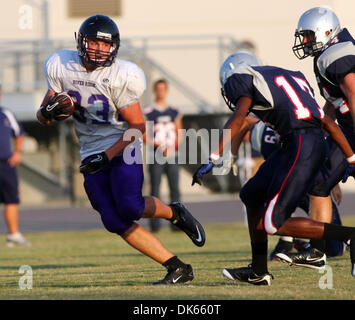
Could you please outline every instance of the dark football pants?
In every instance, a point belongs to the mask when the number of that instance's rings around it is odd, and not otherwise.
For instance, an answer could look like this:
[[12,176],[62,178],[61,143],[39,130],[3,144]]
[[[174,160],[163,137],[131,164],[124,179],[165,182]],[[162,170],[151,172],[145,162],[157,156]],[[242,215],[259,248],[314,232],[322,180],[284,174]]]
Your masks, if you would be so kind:
[[144,177],[142,164],[125,164],[122,154],[111,160],[102,170],[94,174],[84,174],[84,186],[92,207],[100,213],[102,222],[107,230],[113,233],[122,234],[132,226],[135,220],[139,220],[142,216],[145,206],[145,201],[142,195],[142,189]]
[[281,142],[281,148],[273,153],[263,164],[259,169],[255,176],[246,183],[241,190],[240,197],[243,202],[247,207],[254,208],[264,208],[264,228],[267,233],[274,234],[293,213],[303,197],[305,196],[312,185],[315,178],[325,161],[326,153],[326,147],[323,133],[320,128],[305,129],[297,130],[283,138]]
[[335,185],[339,183],[342,179],[348,166],[348,163],[343,153],[338,146],[331,137],[327,137],[326,140],[327,151],[327,155],[325,163],[317,175],[314,184],[308,193],[315,196],[328,197],[331,191]]
[[19,196],[19,192],[18,179],[16,167],[11,167],[7,160],[0,160],[0,203],[9,204],[19,204],[20,201]]

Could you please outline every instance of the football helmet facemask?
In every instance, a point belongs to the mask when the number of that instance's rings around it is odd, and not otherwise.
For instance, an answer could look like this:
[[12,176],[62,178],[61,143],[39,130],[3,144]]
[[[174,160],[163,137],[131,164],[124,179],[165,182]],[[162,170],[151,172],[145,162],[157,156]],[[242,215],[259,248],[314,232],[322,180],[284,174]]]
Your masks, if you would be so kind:
[[239,52],[231,55],[224,61],[220,69],[219,75],[221,86],[221,93],[223,98],[230,110],[235,111],[235,106],[236,101],[229,101],[225,94],[224,86],[227,80],[232,74],[236,72],[239,67],[244,66],[259,66],[260,64],[257,58],[253,55],[249,53],[245,52]]
[[332,10],[326,7],[315,7],[304,12],[299,19],[297,28],[295,32],[295,40],[292,49],[298,59],[303,59],[309,56],[315,56],[316,53],[321,51],[325,46],[333,38],[341,31],[340,23],[338,18]]
[[[113,63],[120,45],[120,36],[118,28],[115,22],[107,16],[103,15],[95,15],[86,19],[81,26],[76,37],[78,54],[80,57],[83,64],[89,64],[98,67],[108,67]],[[111,46],[109,51],[98,50],[89,48],[89,39],[109,42]]]

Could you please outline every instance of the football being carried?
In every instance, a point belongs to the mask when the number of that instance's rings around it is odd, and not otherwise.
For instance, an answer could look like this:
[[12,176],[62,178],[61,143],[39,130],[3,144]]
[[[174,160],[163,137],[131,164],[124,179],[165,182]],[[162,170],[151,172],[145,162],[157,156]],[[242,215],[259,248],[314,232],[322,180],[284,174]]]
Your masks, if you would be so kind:
[[41,112],[44,118],[50,121],[53,119],[59,121],[64,120],[68,118],[74,113],[75,107],[74,102],[67,92],[60,92],[62,93],[57,93],[51,96],[48,101],[47,105],[41,107]]

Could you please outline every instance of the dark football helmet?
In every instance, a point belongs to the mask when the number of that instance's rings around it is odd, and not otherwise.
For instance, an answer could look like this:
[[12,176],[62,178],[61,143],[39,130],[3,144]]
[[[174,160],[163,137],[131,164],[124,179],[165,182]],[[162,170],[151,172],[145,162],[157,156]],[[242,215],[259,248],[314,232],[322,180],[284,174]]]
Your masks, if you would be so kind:
[[[86,19],[82,24],[76,37],[78,54],[80,57],[82,62],[96,66],[108,67],[113,63],[120,45],[120,36],[118,28],[115,22],[107,16],[103,15],[95,15]],[[98,50],[88,48],[88,39],[95,39],[105,41],[111,43],[111,47],[109,52]],[[88,53],[92,56],[90,57]]]

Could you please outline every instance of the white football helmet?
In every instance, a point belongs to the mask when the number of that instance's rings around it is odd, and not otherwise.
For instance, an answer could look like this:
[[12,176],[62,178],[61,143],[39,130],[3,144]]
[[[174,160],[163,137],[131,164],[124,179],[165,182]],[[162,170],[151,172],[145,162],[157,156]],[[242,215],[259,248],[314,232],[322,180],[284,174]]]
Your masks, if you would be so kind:
[[232,74],[236,72],[239,67],[244,66],[259,66],[260,64],[257,58],[253,55],[249,53],[245,52],[238,52],[229,56],[223,63],[220,69],[219,75],[220,81],[222,87],[221,89],[221,93],[228,107],[234,112],[235,109],[225,95],[224,86],[227,80]]
[[299,19],[297,28],[295,32],[295,40],[293,48],[292,46],[293,51],[297,58],[302,59],[308,56],[314,56],[317,52],[321,51],[328,42],[341,31],[340,23],[335,13],[330,8],[324,7],[315,7],[304,12]]

